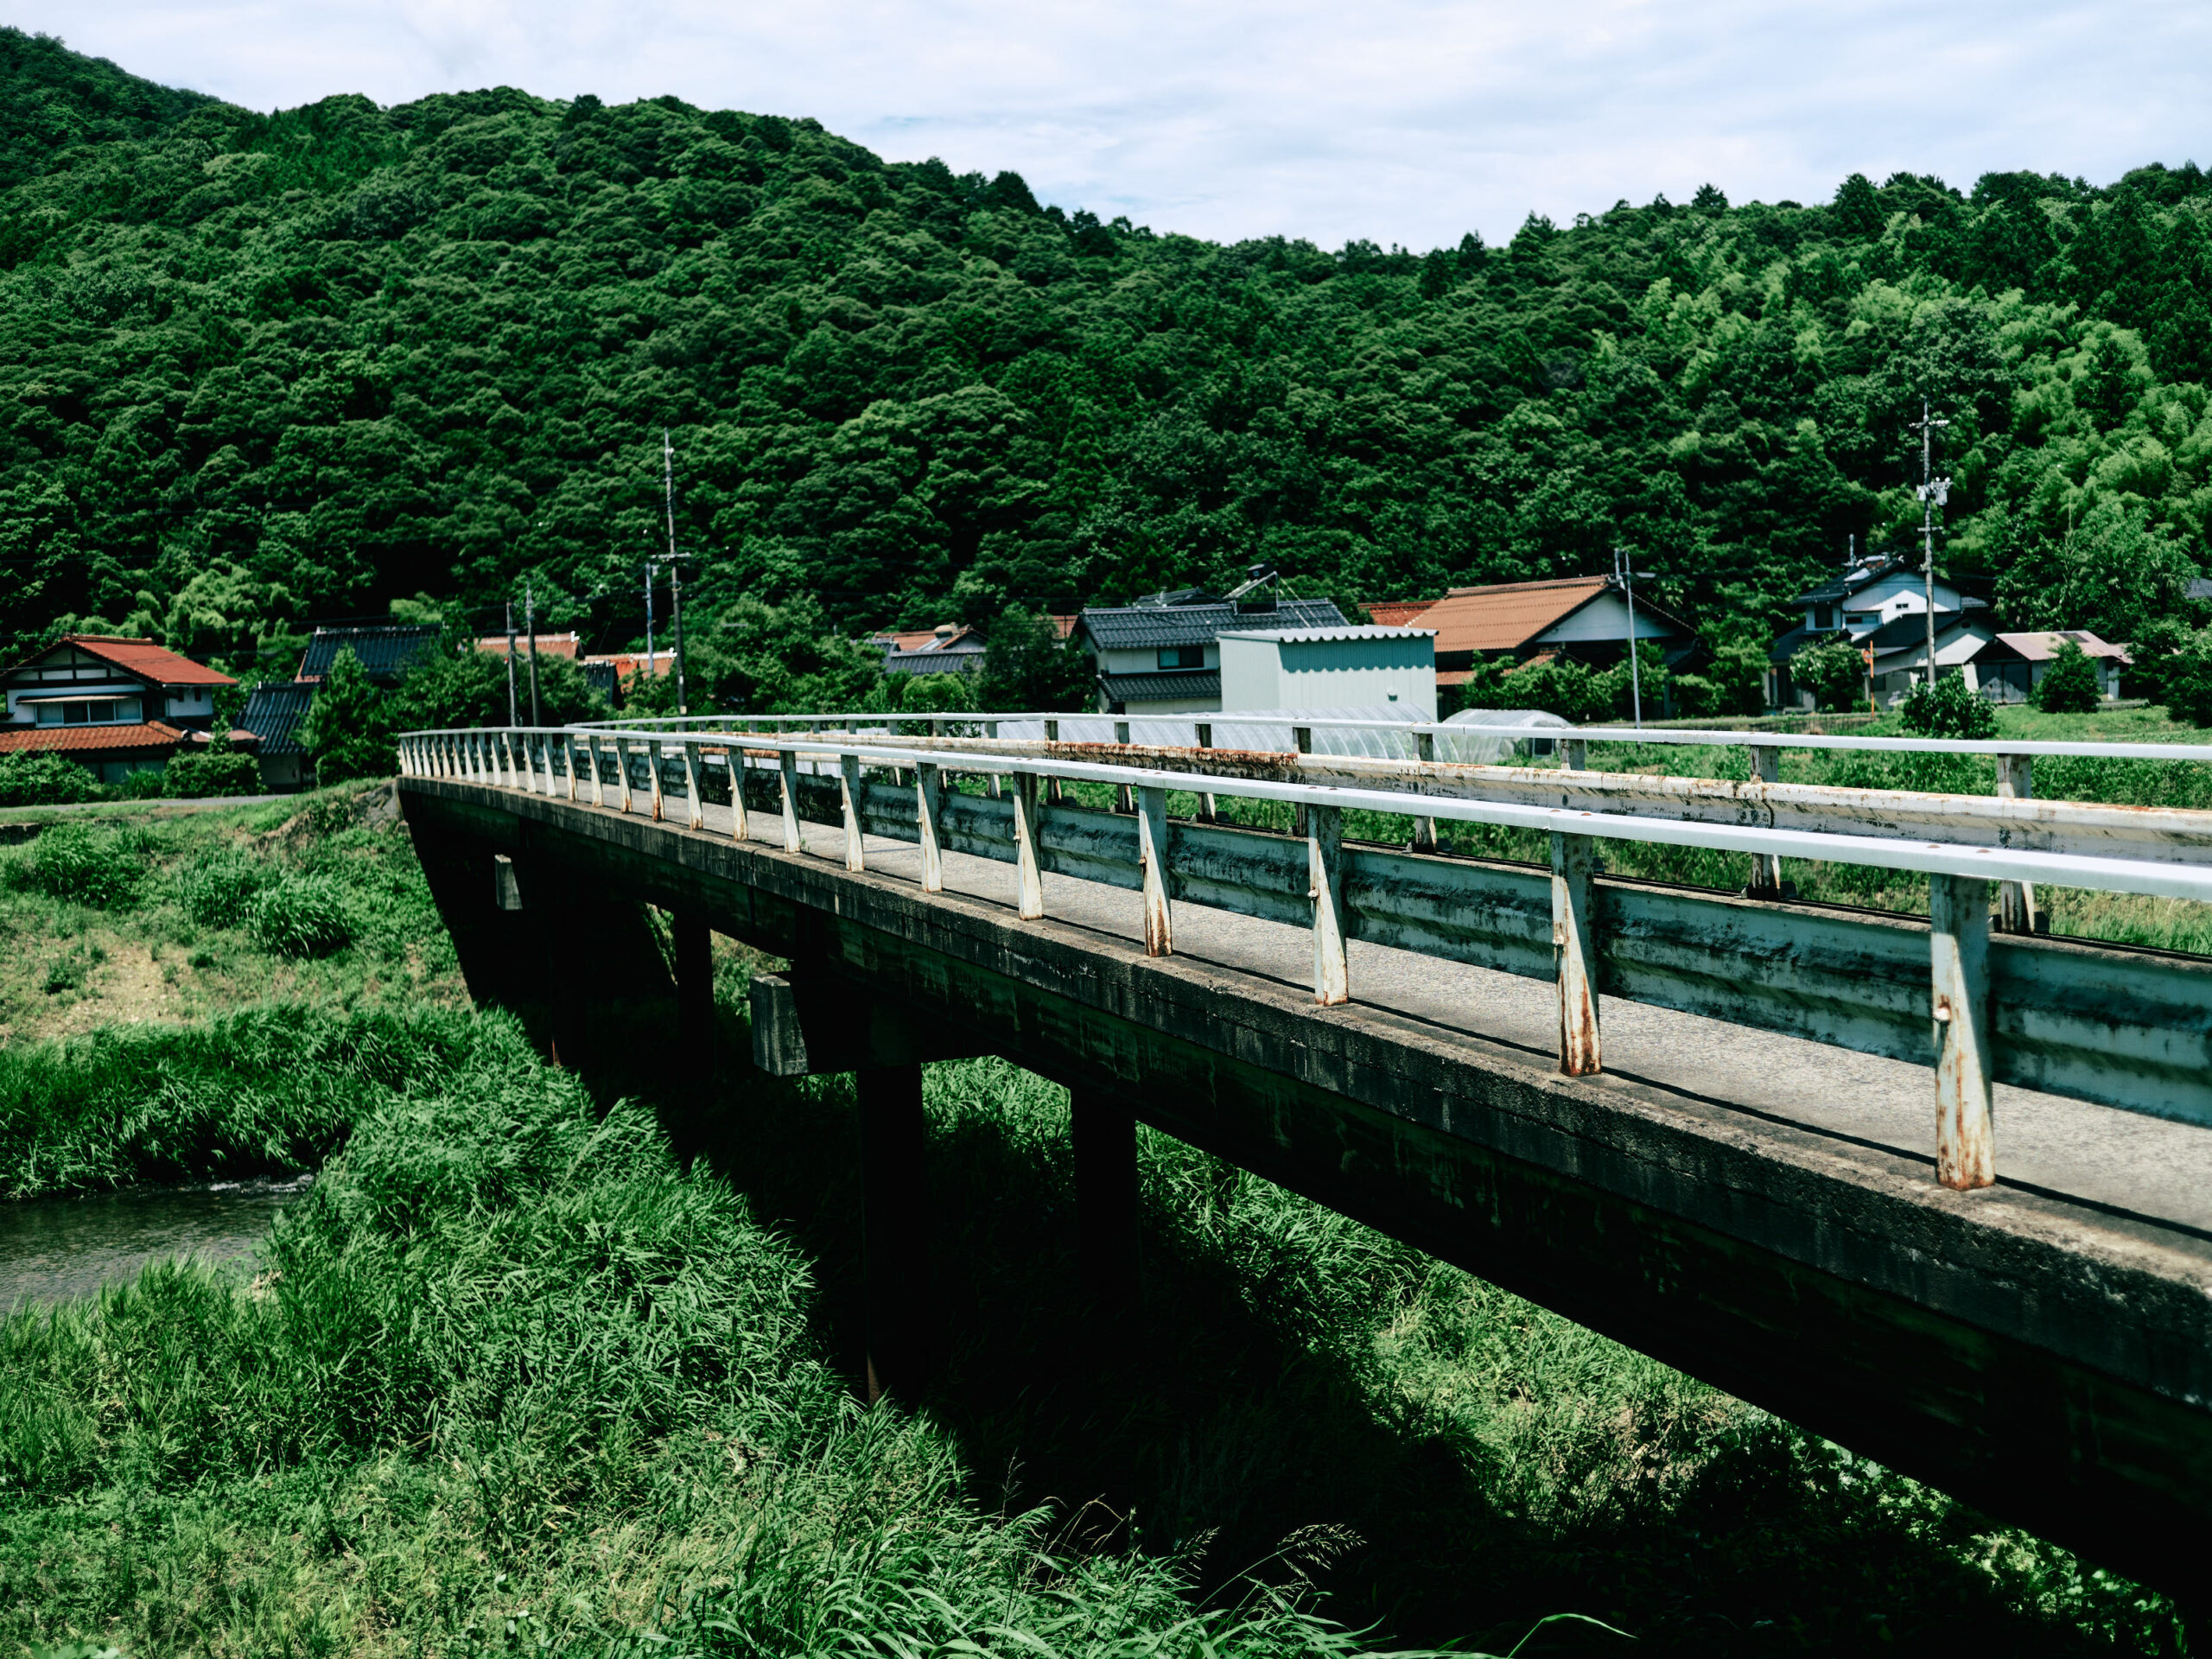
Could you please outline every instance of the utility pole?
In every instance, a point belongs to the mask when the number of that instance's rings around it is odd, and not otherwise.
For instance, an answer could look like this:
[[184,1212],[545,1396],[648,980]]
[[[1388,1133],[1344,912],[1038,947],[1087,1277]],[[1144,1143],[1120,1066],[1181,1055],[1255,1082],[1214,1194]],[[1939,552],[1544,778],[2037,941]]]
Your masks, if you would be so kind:
[[687,714],[683,637],[680,601],[680,574],[673,517],[672,445],[668,429],[664,427],[664,503],[668,545],[667,558],[671,575],[672,617],[675,637],[675,663],[678,716]]
[[537,646],[535,632],[534,613],[534,584],[526,582],[525,613],[529,647],[529,681],[534,727],[542,725],[538,682]]
[[1624,550],[1617,548],[1614,551],[1617,581],[1621,585],[1626,599],[1628,615],[1627,648],[1631,671],[1632,700],[1635,727],[1641,729],[1640,671],[1633,603],[1631,556]]
[[674,638],[674,664],[677,684],[677,715],[687,715],[684,645],[680,594],[680,562],[672,556],[670,562],[671,582],[671,607]]
[[646,671],[649,676],[654,672],[653,632],[653,594],[657,563],[649,558],[644,562],[646,659]]
[[1948,426],[1948,421],[1934,417],[1924,398],[1923,418],[1911,425],[1923,435],[1923,480],[1916,493],[1923,508],[1923,564],[1927,618],[1928,683],[1932,692],[1937,677],[1935,611],[1933,594],[1933,553],[1932,533],[1933,511],[1946,503],[1950,480],[1932,475],[1932,440],[1935,430]]
[[505,602],[505,634],[507,648],[507,687],[509,697],[510,728],[518,724],[516,679],[516,632],[513,623],[511,600]]

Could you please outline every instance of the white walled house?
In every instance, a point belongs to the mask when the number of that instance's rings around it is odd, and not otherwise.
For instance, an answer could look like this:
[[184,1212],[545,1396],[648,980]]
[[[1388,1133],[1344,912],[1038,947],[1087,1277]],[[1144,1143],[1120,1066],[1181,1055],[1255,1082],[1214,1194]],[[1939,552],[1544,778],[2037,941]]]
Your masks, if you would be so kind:
[[[1861,559],[1832,580],[1796,596],[1804,620],[1770,644],[1766,697],[1770,707],[1811,709],[1816,701],[1811,690],[1796,685],[1788,665],[1798,652],[1825,640],[1840,639],[1860,651],[1873,650],[1873,692],[1878,701],[1894,701],[1905,694],[1915,677],[1924,677],[1929,590],[1926,577],[1886,554]],[[1933,585],[1939,671],[1958,666],[1974,683],[1984,655],[1993,670],[2015,655],[1996,641],[1994,615],[1984,603],[1938,577]]]
[[1349,626],[1295,630],[1223,630],[1218,636],[1222,712],[1303,709],[1378,708],[1428,722],[1436,720],[1435,630],[1429,628]]
[[2061,642],[2070,640],[2090,658],[2098,672],[2101,697],[2109,701],[2120,696],[2121,670],[2132,664],[2132,658],[2123,647],[2110,644],[2088,630],[2005,632],[1996,636],[2020,655],[2020,664],[2005,675],[2003,690],[1996,695],[2006,701],[2024,701],[2029,690],[2040,682],[2058,654]]
[[1086,607],[1076,620],[1071,638],[1093,664],[1100,712],[1137,715],[1219,710],[1223,685],[1218,635],[1224,629],[1289,629],[1348,626],[1338,607],[1328,601],[1287,600],[1243,607],[1191,589],[1133,606]]
[[[160,769],[180,747],[205,741],[213,723],[215,690],[237,683],[230,677],[143,639],[70,634],[0,673],[0,690],[4,690],[6,717],[0,724],[0,752],[59,753],[85,766],[104,782],[117,782],[133,771]],[[232,738],[251,742],[251,734],[238,733]]]

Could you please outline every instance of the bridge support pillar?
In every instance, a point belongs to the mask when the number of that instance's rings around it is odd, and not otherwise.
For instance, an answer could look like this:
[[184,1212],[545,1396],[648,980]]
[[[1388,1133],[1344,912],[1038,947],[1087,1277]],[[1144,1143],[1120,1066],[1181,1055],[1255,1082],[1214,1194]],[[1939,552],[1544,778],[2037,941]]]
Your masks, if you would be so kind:
[[697,912],[678,910],[670,917],[675,950],[677,1014],[678,1071],[685,1085],[704,1087],[714,1077],[714,981],[710,931],[704,917]]
[[1135,1117],[1128,1107],[1103,1089],[1079,1086],[1071,1090],[1079,1268],[1084,1296],[1096,1314],[1111,1320],[1127,1313],[1135,1303],[1138,1287],[1137,1180]]
[[932,1347],[928,1306],[926,1139],[919,1065],[861,1067],[855,1074],[861,1116],[868,1394],[872,1404],[888,1392],[912,1402],[927,1384]]

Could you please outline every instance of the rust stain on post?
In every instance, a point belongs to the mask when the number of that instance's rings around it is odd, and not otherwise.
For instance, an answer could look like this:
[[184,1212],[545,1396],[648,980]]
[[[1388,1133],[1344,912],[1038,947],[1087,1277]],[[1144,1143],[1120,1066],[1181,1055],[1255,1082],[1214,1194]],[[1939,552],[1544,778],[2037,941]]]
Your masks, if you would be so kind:
[[921,887],[925,893],[941,893],[944,889],[943,860],[938,827],[942,785],[939,766],[925,761],[916,766],[917,820],[921,861]]
[[[2033,934],[2037,930],[2036,899],[2032,884],[2009,881],[2000,884],[1998,931],[2010,934]],[[1997,797],[2006,799],[2032,798],[2032,756],[2007,754],[1997,757]]]
[[841,815],[844,836],[844,864],[849,873],[861,873],[864,868],[864,842],[858,810],[861,787],[860,762],[856,755],[840,755]]
[[1932,1020],[1936,1058],[1937,1129],[1936,1169],[1939,1181],[1947,1187],[1968,1191],[1994,1183],[1994,1160],[1988,986],[1989,882],[1978,878],[1936,874],[1930,876]]
[[1012,794],[1016,847],[1017,880],[1017,913],[1022,920],[1042,919],[1045,911],[1041,884],[1041,868],[1036,838],[1038,804],[1037,777],[1032,773],[1017,773]]
[[797,804],[797,757],[794,752],[785,750],[779,753],[780,794],[784,851],[796,855],[804,849]]
[[1602,1070],[1599,1001],[1592,976],[1596,959],[1594,935],[1594,843],[1591,837],[1554,833],[1551,837],[1553,931],[1560,1013],[1559,1058],[1560,1071],[1567,1076],[1592,1076]]

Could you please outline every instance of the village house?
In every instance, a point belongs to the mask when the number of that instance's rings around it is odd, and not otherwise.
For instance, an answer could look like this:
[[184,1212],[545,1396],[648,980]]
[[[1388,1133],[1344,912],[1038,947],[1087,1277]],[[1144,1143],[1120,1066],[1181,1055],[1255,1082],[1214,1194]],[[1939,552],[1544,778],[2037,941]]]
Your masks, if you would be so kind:
[[1131,606],[1085,607],[1077,616],[1071,638],[1091,661],[1100,712],[1130,715],[1218,711],[1223,704],[1219,636],[1224,629],[1268,630],[1344,628],[1348,623],[1335,604],[1326,600],[1265,600],[1235,602],[1196,588],[1151,595]]
[[[1928,676],[1930,585],[1926,576],[1894,555],[1873,554],[1857,559],[1838,575],[1797,595],[1792,603],[1802,607],[1804,621],[1771,641],[1766,690],[1770,708],[1811,709],[1817,701],[1813,690],[1795,683],[1789,664],[1799,652],[1826,640],[1841,640],[1870,658],[1867,690],[1877,703],[1895,703]],[[2011,680],[2026,676],[2026,662],[2018,650],[1998,632],[1998,620],[1985,601],[1939,577],[1932,583],[1936,665],[1938,674],[1960,671],[1970,687],[2003,700]]]
[[[1464,685],[1470,677],[1477,655],[1528,665],[1555,657],[1569,658],[1598,670],[1624,660],[1630,625],[1629,600],[1612,577],[1592,576],[1450,588],[1442,599],[1418,607],[1394,604],[1370,606],[1370,618],[1379,624],[1413,625],[1434,631],[1437,682],[1441,688]],[[1670,668],[1688,663],[1698,646],[1692,629],[1639,597],[1633,607],[1637,641],[1656,645]]]
[[[149,639],[71,634],[0,672],[6,699],[4,722],[0,722],[0,753],[54,753],[84,766],[104,783],[118,783],[134,772],[163,769],[175,753],[209,743],[214,721],[216,691],[237,683],[232,677],[167,650]],[[249,746],[252,734],[235,729],[226,734],[235,744]]]
[[976,630],[948,621],[928,630],[884,632],[870,636],[870,642],[884,650],[883,671],[894,676],[972,671],[980,668],[987,645]]
[[2098,672],[2100,696],[2107,701],[2120,697],[2122,669],[2132,666],[2132,657],[2123,647],[2106,642],[2089,630],[1999,632],[1998,639],[2018,656],[2018,663],[2007,664],[2000,678],[1982,677],[1983,694],[2004,702],[2022,702],[2042,679],[2058,654],[2061,643],[2070,640],[2090,658]]

